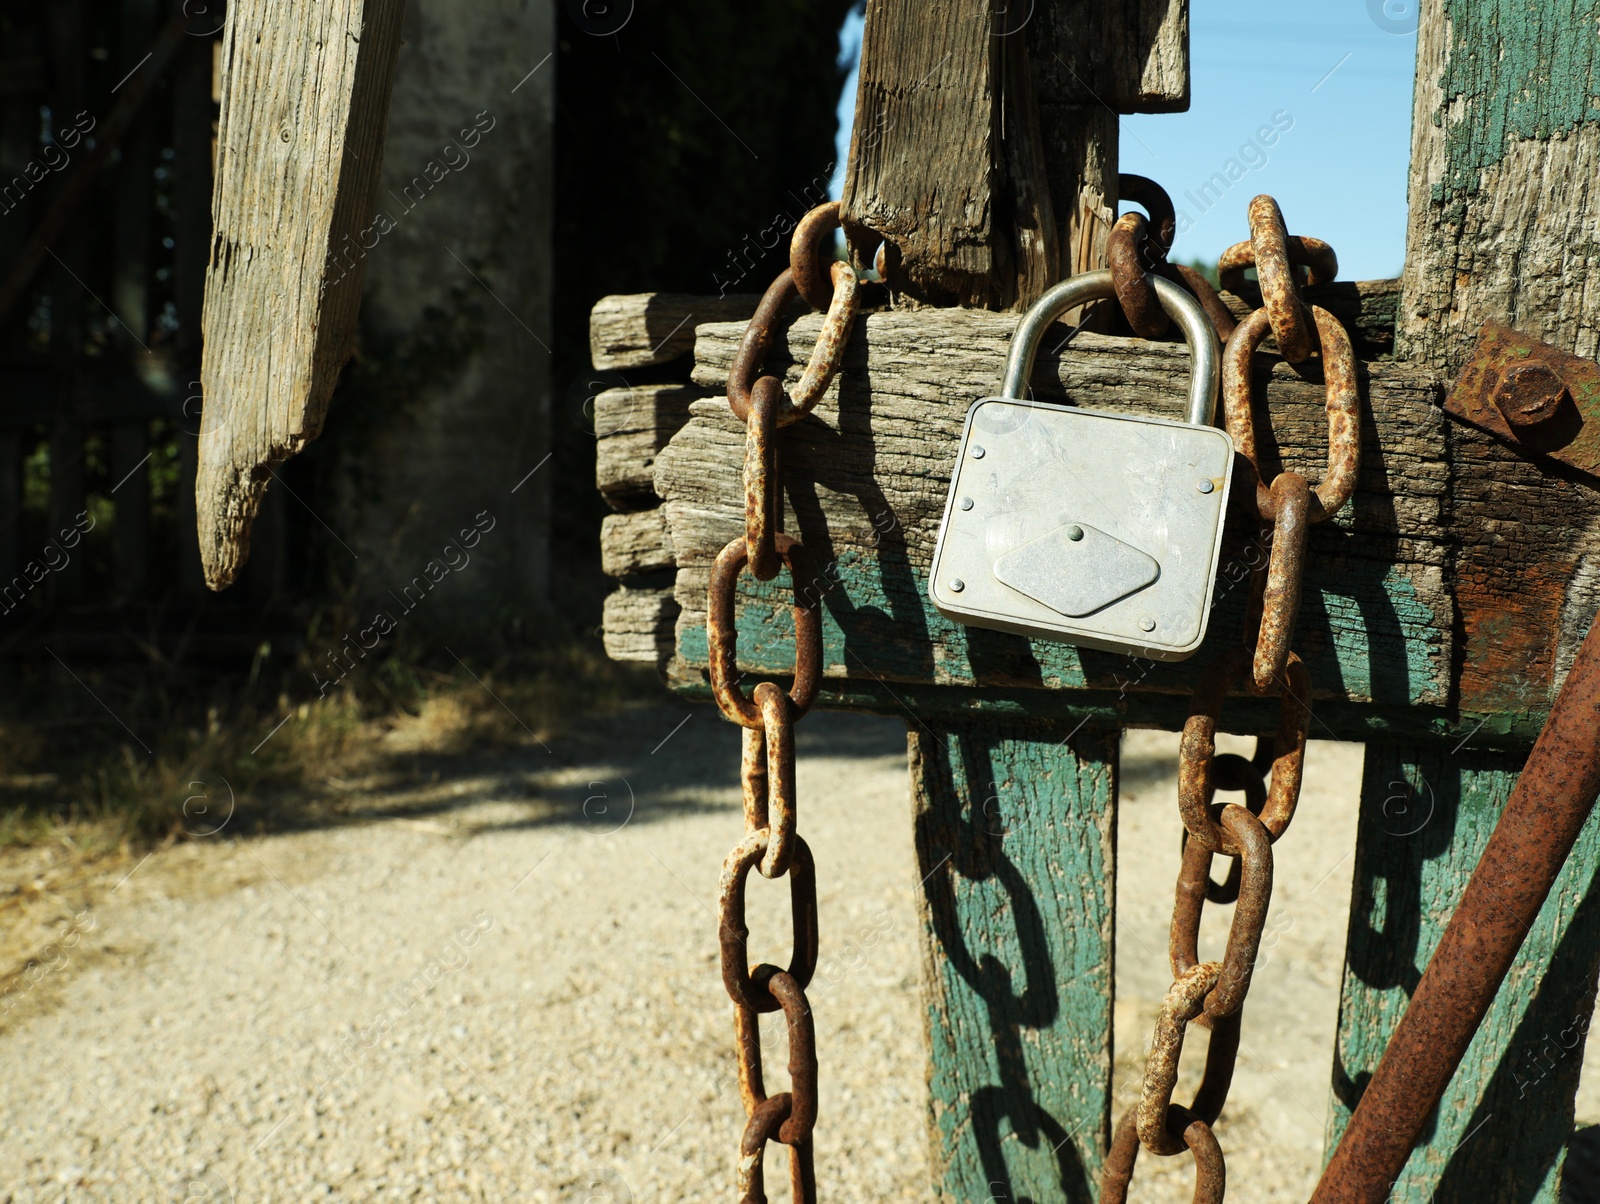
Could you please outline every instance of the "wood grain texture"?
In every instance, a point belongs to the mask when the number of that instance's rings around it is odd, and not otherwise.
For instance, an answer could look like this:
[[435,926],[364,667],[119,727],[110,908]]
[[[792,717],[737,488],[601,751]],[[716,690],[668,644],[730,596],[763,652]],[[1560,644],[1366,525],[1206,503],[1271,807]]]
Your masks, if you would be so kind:
[[657,572],[673,568],[675,563],[671,540],[662,512],[659,508],[631,513],[609,515],[601,523],[601,555],[602,569],[607,575],[620,578]]
[[[873,314],[857,327],[840,376],[812,417],[784,431],[783,462],[789,530],[810,550],[824,595],[824,665],[829,678],[979,688],[1187,692],[1221,647],[1238,638],[1252,530],[1240,523],[1226,548],[1209,646],[1190,662],[1154,668],[1124,657],[960,626],[940,616],[926,599],[926,582],[962,421],[969,403],[996,390],[1014,320],[971,310]],[[1372,364],[1364,380],[1371,407],[1364,423],[1363,468],[1353,506],[1313,531],[1298,647],[1309,662],[1319,695],[1408,707],[1449,702],[1453,613],[1444,573],[1450,547],[1443,502],[1449,478],[1438,390],[1431,377],[1391,364]],[[709,563],[742,528],[742,430],[720,398],[693,403],[692,418],[661,455],[654,473],[678,562],[679,654],[689,665],[705,665],[703,620]],[[1079,334],[1065,351],[1050,337],[1033,379],[1037,397],[1115,411],[1141,410],[1180,418],[1189,357],[1184,346]],[[1268,453],[1320,479],[1326,438],[1323,388],[1261,358],[1275,438]],[[781,672],[791,664],[790,620],[781,584],[761,585],[742,579],[741,659],[752,668]],[[740,332],[737,327],[701,327],[694,379],[709,389],[721,385]],[[801,317],[789,331],[789,357],[803,358],[815,336],[816,320]],[[797,370],[775,346],[770,363],[793,378]]]
[[889,280],[923,301],[1004,308],[1015,295],[1015,264],[1010,260],[1009,195],[1001,197],[1005,160],[1000,127],[1003,39],[995,38],[989,0],[869,0],[865,16],[854,124],[842,202],[843,220],[854,242],[868,252],[876,234],[889,243]]
[[695,325],[706,322],[747,321],[754,312],[759,296],[739,294],[717,297],[684,294],[648,293],[604,296],[590,311],[590,348],[593,367],[599,371],[623,371],[665,364],[693,353]]
[[[1542,2],[1423,0],[1415,96],[1407,260],[1397,339],[1399,353],[1448,375],[1460,368],[1484,321],[1494,319],[1589,358],[1600,352],[1600,295],[1586,282],[1600,254],[1600,116],[1590,100],[1600,89],[1600,1],[1546,0]],[[1462,619],[1462,696],[1488,698],[1497,710],[1536,706],[1564,676],[1565,665],[1600,603],[1595,537],[1600,528],[1600,492],[1571,488],[1572,474],[1507,448],[1492,447],[1473,473],[1458,472],[1453,504],[1460,521],[1482,530],[1484,538],[1465,544],[1454,575]],[[1477,441],[1475,431],[1452,423],[1451,441]]]
[[[1600,894],[1589,889],[1600,864],[1600,815],[1592,815],[1441,1103],[1435,1123],[1415,1150],[1391,1198],[1398,1202],[1470,1204],[1486,1200],[1557,1201],[1560,1164],[1572,1129],[1573,1104],[1595,992],[1596,959],[1600,944]],[[1351,912],[1326,1151],[1336,1144],[1448,921],[1516,782],[1522,759],[1464,749],[1457,753],[1369,745],[1364,773]]]
[[1028,32],[1040,93],[1056,103],[1110,108],[1118,113],[1186,111],[1190,102],[1189,40],[1189,0],[1138,0],[1109,6],[1100,0],[1035,0]]
[[1588,279],[1600,258],[1600,111],[1592,100],[1600,91],[1600,0],[1422,0],[1414,102],[1407,253],[1400,345],[1402,355],[1451,374],[1460,366],[1485,319],[1493,319],[1586,357],[1600,355],[1600,308]]
[[930,1059],[930,1134],[936,1193],[951,1201],[1013,1200],[1092,1201],[1109,1135],[1114,874],[1113,848],[1118,744],[1115,731],[1083,729],[1068,740],[1069,728],[966,722],[910,726],[911,774],[923,937],[923,994]]
[[338,374],[353,351],[363,272],[359,257],[353,267],[331,260],[329,251],[346,240],[382,237],[371,217],[379,175],[403,8],[403,0],[337,0],[315,5],[283,5],[261,0],[241,0],[229,5],[223,43],[221,122],[217,142],[212,251],[205,288],[201,380],[205,399],[196,490],[199,539],[208,585],[219,590],[231,582],[248,555],[250,527],[275,467],[319,435]]
[[616,661],[644,663],[661,666],[671,654],[677,607],[670,589],[639,589],[622,586],[606,598],[603,610],[605,652]]
[[706,390],[679,384],[634,386],[605,390],[595,397],[596,459],[596,487],[614,510],[651,509],[660,502],[654,491],[654,467],[659,453],[688,420],[690,403],[708,395]]
[[1104,266],[1105,244],[1117,205],[1117,113],[1188,107],[1188,0],[1155,0],[1112,6],[1080,0],[1064,4],[992,5],[975,0],[925,4],[910,0],[872,0],[868,7],[843,214],[854,245],[865,252],[881,237],[889,242],[888,275],[891,284],[918,301],[1002,309],[1028,304],[1059,278]]
[[[1331,523],[1313,529],[1299,640],[1321,697],[1498,717],[1522,733],[1535,732],[1576,645],[1600,603],[1600,494],[1544,464],[1524,459],[1483,432],[1443,419],[1437,377],[1393,361],[1366,365],[1363,468],[1354,503]],[[844,370],[815,416],[786,431],[784,460],[791,529],[820,557],[826,585],[824,629],[830,677],[980,688],[1186,690],[1215,651],[1158,671],[1130,670],[1126,659],[962,627],[944,620],[925,600],[926,579],[962,417],[970,402],[995,390],[1014,321],[996,314],[927,310],[870,315],[847,348]],[[699,625],[708,560],[740,529],[742,430],[717,398],[694,404],[694,418],[661,456],[655,476],[680,563],[681,652],[692,665],[705,663]],[[1112,410],[1140,407],[1176,418],[1187,362],[1183,347],[1084,334],[1064,354],[1043,356],[1034,380],[1038,397]],[[1287,465],[1320,478],[1325,436],[1322,387],[1265,358],[1259,370],[1277,447],[1287,448]],[[1231,524],[1210,644],[1235,639],[1242,591],[1232,585],[1252,553],[1248,524]],[[751,617],[773,672],[788,664],[787,612],[776,588],[746,584]],[[694,380],[720,392],[741,327],[702,326]],[[815,335],[817,318],[800,317],[771,361],[793,381]],[[1383,312],[1394,292],[1362,286],[1344,303]],[[1380,338],[1382,319],[1362,317],[1353,326]],[[1393,713],[1375,728],[1403,721]]]

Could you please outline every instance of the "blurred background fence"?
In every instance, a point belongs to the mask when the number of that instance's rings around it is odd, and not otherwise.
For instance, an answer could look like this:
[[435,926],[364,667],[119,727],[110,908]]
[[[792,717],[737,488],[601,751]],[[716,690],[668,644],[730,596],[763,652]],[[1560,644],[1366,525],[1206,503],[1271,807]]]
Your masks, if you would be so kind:
[[195,1],[181,30],[160,0],[62,0],[48,5],[6,4],[0,17],[0,656],[50,646],[94,657],[138,654],[138,641],[200,643],[221,651],[255,647],[258,625],[285,581],[285,531],[278,505],[261,531],[249,583],[195,626],[202,586],[193,533],[200,310],[208,246],[220,20]]

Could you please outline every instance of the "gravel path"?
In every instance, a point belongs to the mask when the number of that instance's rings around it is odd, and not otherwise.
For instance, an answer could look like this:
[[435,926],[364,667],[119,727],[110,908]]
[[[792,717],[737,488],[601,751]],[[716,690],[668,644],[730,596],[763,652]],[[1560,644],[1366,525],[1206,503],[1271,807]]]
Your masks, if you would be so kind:
[[[9,1089],[0,1105],[0,1200],[304,1200],[310,1198],[645,1202],[728,1198],[732,1144],[740,1128],[728,1004],[716,970],[714,895],[717,867],[738,834],[737,732],[703,708],[641,705],[543,749],[492,758],[446,758],[400,740],[393,751],[414,784],[375,797],[352,823],[242,842],[221,835],[156,854],[79,917],[72,943],[0,1020]],[[819,713],[798,727],[801,824],[818,862],[824,957],[812,990],[823,1070],[818,1162],[827,1199],[860,1202],[925,1199],[924,1077],[903,724]],[[1319,1165],[1360,759],[1351,746],[1314,745],[1301,812],[1280,851],[1273,915],[1277,942],[1255,979],[1239,1073],[1219,1135],[1229,1156],[1230,1201],[1304,1200]],[[1119,1107],[1134,1098],[1157,1002],[1167,986],[1166,929],[1178,861],[1171,735],[1134,732],[1125,743],[1117,1018]],[[755,880],[750,908],[755,955],[777,958],[788,936],[784,893]],[[1193,1182],[1186,1159],[1141,1159],[1134,1199],[1186,1201]],[[769,1090],[785,1085],[781,1038],[768,1037]],[[1220,950],[1222,914],[1203,937]]]

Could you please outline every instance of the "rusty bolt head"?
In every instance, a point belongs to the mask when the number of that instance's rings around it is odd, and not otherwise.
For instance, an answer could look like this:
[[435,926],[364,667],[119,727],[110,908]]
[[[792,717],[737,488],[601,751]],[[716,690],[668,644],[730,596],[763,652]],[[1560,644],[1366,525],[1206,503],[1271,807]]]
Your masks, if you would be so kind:
[[1568,391],[1563,381],[1545,361],[1535,358],[1512,364],[1501,371],[1491,394],[1493,402],[1515,434],[1521,435],[1534,433],[1559,417],[1568,398]]

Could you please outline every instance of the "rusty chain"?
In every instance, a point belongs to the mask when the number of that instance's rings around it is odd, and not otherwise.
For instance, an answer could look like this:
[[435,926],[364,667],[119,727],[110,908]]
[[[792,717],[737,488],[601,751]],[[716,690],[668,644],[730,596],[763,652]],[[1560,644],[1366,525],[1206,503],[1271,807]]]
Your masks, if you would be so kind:
[[1307,359],[1317,342],[1308,320],[1307,309],[1298,292],[1296,266],[1308,268],[1307,284],[1327,283],[1337,275],[1337,258],[1331,246],[1319,239],[1288,235],[1279,205],[1272,197],[1263,194],[1251,200],[1248,211],[1251,239],[1227,249],[1219,260],[1218,271],[1222,288],[1239,293],[1246,267],[1256,267],[1265,311],[1284,358],[1294,364]]
[[[1140,1146],[1162,1156],[1189,1151],[1196,1164],[1195,1204],[1221,1204],[1226,1168],[1213,1129],[1225,1103],[1235,1068],[1242,1015],[1270,904],[1274,843],[1289,828],[1298,800],[1310,719],[1310,679],[1304,663],[1290,650],[1308,526],[1332,516],[1351,496],[1359,466],[1359,400],[1349,336],[1330,313],[1301,301],[1297,284],[1329,280],[1338,262],[1327,243],[1288,235],[1276,202],[1260,196],[1250,206],[1251,241],[1229,249],[1221,262],[1224,285],[1237,292],[1245,267],[1257,267],[1264,306],[1238,324],[1203,276],[1167,261],[1175,226],[1171,202],[1158,185],[1124,175],[1121,190],[1151,215],[1127,214],[1115,224],[1109,249],[1118,298],[1133,329],[1155,338],[1169,325],[1149,277],[1162,274],[1197,295],[1225,344],[1224,409],[1227,427],[1251,473],[1249,495],[1261,520],[1273,524],[1271,557],[1253,578],[1244,645],[1226,654],[1197,687],[1181,743],[1178,802],[1186,837],[1168,947],[1175,982],[1163,1002],[1139,1103],[1120,1120],[1104,1170],[1102,1200],[1124,1201]],[[723,548],[711,571],[707,624],[712,691],[724,714],[743,728],[741,773],[747,833],[724,862],[719,895],[719,938],[723,982],[734,1005],[740,1092],[746,1115],[736,1178],[742,1202],[765,1202],[764,1156],[773,1141],[789,1147],[793,1198],[815,1201],[812,1137],[817,1114],[817,1067],[812,1016],[805,992],[817,963],[816,878],[811,851],[797,832],[793,724],[814,702],[820,681],[820,613],[801,544],[783,533],[776,432],[809,414],[835,376],[859,306],[856,276],[846,263],[825,264],[820,247],[840,221],[836,203],[814,209],[796,228],[789,267],[772,283],[750,323],[728,378],[729,407],[746,425],[746,532]],[[1280,472],[1269,485],[1261,480],[1253,422],[1251,359],[1270,331],[1289,362],[1301,363],[1320,350],[1327,393],[1329,468],[1314,490],[1298,472]],[[795,659],[790,689],[763,681],[748,697],[738,688],[734,596],[741,571],[769,581],[786,565],[794,586]],[[749,964],[743,899],[750,868],[790,880],[793,950],[788,968]],[[1278,731],[1251,759],[1215,752],[1215,733],[1226,695],[1241,683],[1253,693],[1282,695]],[[811,359],[793,394],[761,369],[779,321],[798,295],[826,313]],[[779,1010],[788,1022],[791,1090],[768,1097],[764,1087],[758,1015]],[[1172,1103],[1185,1035],[1191,1022],[1211,1029],[1202,1083],[1188,1109]],[[1222,961],[1199,961],[1198,928],[1206,902],[1236,906]],[[1223,883],[1211,880],[1211,861],[1220,854],[1232,863]],[[1244,805],[1213,802],[1218,789],[1245,793]]]
[[[1262,195],[1249,208],[1252,240],[1229,249],[1222,261],[1224,287],[1237,292],[1245,266],[1257,267],[1264,303],[1226,339],[1223,379],[1225,421],[1241,460],[1249,465],[1246,501],[1273,531],[1268,565],[1254,573],[1243,644],[1231,650],[1203,677],[1194,694],[1180,744],[1178,803],[1185,838],[1168,945],[1174,983],[1162,1003],[1139,1102],[1119,1120],[1101,1178],[1103,1204],[1124,1204],[1140,1147],[1163,1157],[1189,1151],[1196,1164],[1195,1204],[1221,1204],[1227,1182],[1223,1156],[1212,1129],[1223,1110],[1236,1062],[1242,1015],[1271,903],[1274,843],[1289,829],[1298,802],[1311,714],[1310,672],[1290,647],[1300,595],[1307,529],[1337,512],[1351,498],[1359,468],[1359,403],[1354,358],[1348,334],[1334,316],[1301,300],[1295,267],[1305,266],[1310,284],[1331,279],[1338,268],[1332,248],[1318,240],[1287,235],[1277,202]],[[1299,472],[1281,472],[1268,484],[1261,480],[1254,426],[1251,360],[1270,330],[1287,360],[1298,363],[1320,350],[1329,427],[1327,473],[1314,490]],[[1280,695],[1279,726],[1270,747],[1259,737],[1253,758],[1216,753],[1216,731],[1227,695],[1241,688],[1256,695]],[[1203,1080],[1188,1109],[1173,1103],[1184,1039],[1190,1023],[1211,1029]],[[1200,918],[1206,902],[1235,905],[1222,961],[1199,960]],[[1141,220],[1127,223],[1123,241],[1154,243]],[[1231,859],[1229,874],[1221,884],[1210,878],[1215,856]],[[1218,789],[1244,792],[1245,804],[1214,802]]]
[[1235,319],[1209,281],[1194,269],[1167,261],[1176,231],[1175,209],[1168,194],[1159,184],[1143,176],[1124,174],[1118,176],[1120,198],[1143,205],[1150,217],[1131,212],[1116,220],[1108,240],[1107,256],[1119,304],[1136,336],[1156,339],[1168,330],[1170,322],[1159,302],[1150,275],[1161,275],[1197,297],[1221,340],[1225,344],[1235,329]]
[[[1250,684],[1255,694],[1266,694],[1285,669],[1299,605],[1304,553],[1309,525],[1332,517],[1353,495],[1360,459],[1359,397],[1353,349],[1342,323],[1324,308],[1303,304],[1294,285],[1293,263],[1309,262],[1313,280],[1330,280],[1338,265],[1332,248],[1319,240],[1286,235],[1280,209],[1271,197],[1261,196],[1250,202],[1251,243],[1232,247],[1224,258],[1239,275],[1246,261],[1255,263],[1261,283],[1264,304],[1241,323],[1225,347],[1222,386],[1225,424],[1250,472],[1246,483],[1261,521],[1273,524],[1271,551],[1265,571],[1253,574],[1245,640],[1256,649]],[[1300,473],[1282,471],[1268,484],[1262,479],[1255,431],[1253,357],[1270,330],[1287,360],[1301,363],[1319,349],[1324,380],[1328,423],[1328,469],[1314,490]]]
[[[828,261],[823,249],[839,223],[839,204],[835,202],[815,208],[798,224],[791,245],[791,263],[768,289],[749,325],[729,376],[727,399],[734,414],[746,423],[745,533],[726,544],[713,565],[709,586],[707,628],[712,692],[724,716],[742,727],[741,777],[746,833],[722,864],[718,910],[720,959],[723,983],[733,1003],[740,1093],[747,1120],[740,1144],[736,1182],[742,1204],[765,1204],[764,1154],[772,1141],[788,1147],[792,1199],[809,1204],[817,1199],[811,1139],[818,1111],[818,1074],[812,1013],[805,992],[816,967],[818,952],[816,880],[812,853],[797,829],[793,725],[816,700],[821,668],[820,601],[808,585],[813,579],[802,545],[783,532],[777,429],[798,421],[813,409],[836,374],[859,307],[856,273],[848,264]],[[791,574],[796,656],[789,690],[761,681],[747,697],[738,685],[735,599],[738,577],[747,568],[756,580],[772,580],[786,566]],[[766,878],[789,878],[793,942],[788,968],[749,964],[744,889],[752,866]],[[808,366],[791,395],[777,376],[762,374],[763,362],[784,312],[797,295],[827,312]],[[759,1014],[782,1011],[788,1026],[791,1090],[768,1097],[763,1078]]]

